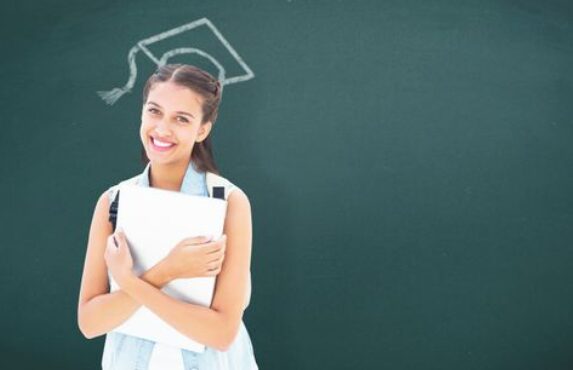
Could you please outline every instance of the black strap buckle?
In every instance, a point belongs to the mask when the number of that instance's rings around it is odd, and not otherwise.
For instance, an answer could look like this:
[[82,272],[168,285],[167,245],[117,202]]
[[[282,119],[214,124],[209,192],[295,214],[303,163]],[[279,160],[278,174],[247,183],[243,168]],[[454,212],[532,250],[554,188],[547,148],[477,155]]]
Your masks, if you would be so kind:
[[225,188],[222,186],[214,186],[213,189],[213,193],[212,197],[220,199],[225,200]]

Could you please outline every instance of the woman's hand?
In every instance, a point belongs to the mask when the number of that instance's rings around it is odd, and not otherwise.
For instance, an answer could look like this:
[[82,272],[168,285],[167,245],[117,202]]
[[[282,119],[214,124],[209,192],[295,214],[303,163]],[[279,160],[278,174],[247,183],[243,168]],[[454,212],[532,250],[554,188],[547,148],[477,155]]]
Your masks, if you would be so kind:
[[107,267],[116,283],[121,287],[131,278],[135,277],[133,270],[133,261],[125,235],[122,230],[117,230],[114,234],[110,235],[107,240],[107,244],[104,256],[107,266]]
[[209,237],[196,237],[183,239],[177,244],[161,262],[165,272],[170,280],[182,278],[190,278],[212,276],[218,275],[221,269],[225,254],[226,242],[226,235],[222,235],[222,237],[215,241],[210,241]]

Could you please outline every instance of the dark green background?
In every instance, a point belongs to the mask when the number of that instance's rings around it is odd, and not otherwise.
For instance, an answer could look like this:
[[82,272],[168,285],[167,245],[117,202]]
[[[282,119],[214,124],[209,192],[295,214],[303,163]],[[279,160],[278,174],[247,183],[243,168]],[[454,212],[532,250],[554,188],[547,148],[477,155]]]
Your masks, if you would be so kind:
[[[255,72],[254,80],[227,86],[213,136],[216,160],[224,176],[241,187],[251,199],[254,225],[252,302],[244,317],[261,369],[569,369],[573,367],[573,23],[573,4],[569,1],[300,1],[48,1],[8,1],[2,9],[1,110],[2,205],[0,338],[1,368],[98,369],[104,339],[85,340],[76,326],[76,308],[90,220],[96,200],[106,188],[141,171],[138,133],[142,83],[155,68],[151,60],[138,56],[138,78],[133,91],[109,107],[95,93],[126,83],[128,50],[141,39],[203,17],[209,17]],[[196,57],[180,57],[172,62],[201,63]]]

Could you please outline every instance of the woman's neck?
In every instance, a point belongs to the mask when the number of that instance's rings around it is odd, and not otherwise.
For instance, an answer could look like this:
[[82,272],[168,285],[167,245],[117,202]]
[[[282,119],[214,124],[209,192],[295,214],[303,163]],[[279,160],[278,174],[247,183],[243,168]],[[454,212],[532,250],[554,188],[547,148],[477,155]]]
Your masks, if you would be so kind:
[[178,163],[166,165],[156,164],[151,164],[149,171],[149,185],[152,187],[167,190],[180,191],[184,177],[188,167],[189,162],[185,163]]

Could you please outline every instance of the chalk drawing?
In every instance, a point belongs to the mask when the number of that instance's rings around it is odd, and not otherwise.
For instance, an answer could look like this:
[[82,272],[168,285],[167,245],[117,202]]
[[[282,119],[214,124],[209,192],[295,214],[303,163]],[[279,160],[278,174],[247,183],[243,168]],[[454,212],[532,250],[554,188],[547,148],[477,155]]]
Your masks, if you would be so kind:
[[[196,54],[209,60],[218,70],[218,79],[221,83],[221,87],[235,83],[245,81],[254,78],[254,73],[220,32],[207,18],[202,18],[169,30],[139,41],[130,50],[128,54],[129,78],[126,84],[120,88],[114,88],[108,91],[97,91],[98,94],[107,104],[112,105],[122,96],[126,93],[130,92],[135,83],[137,75],[137,68],[135,60],[137,53],[141,51],[151,59],[156,64],[158,68],[166,64],[171,57],[182,54]],[[207,26],[225,47],[245,72],[244,74],[238,76],[228,77],[224,68],[215,58],[204,51],[193,47],[188,47],[173,49],[165,52],[159,59],[146,47],[154,43],[201,26]]]

